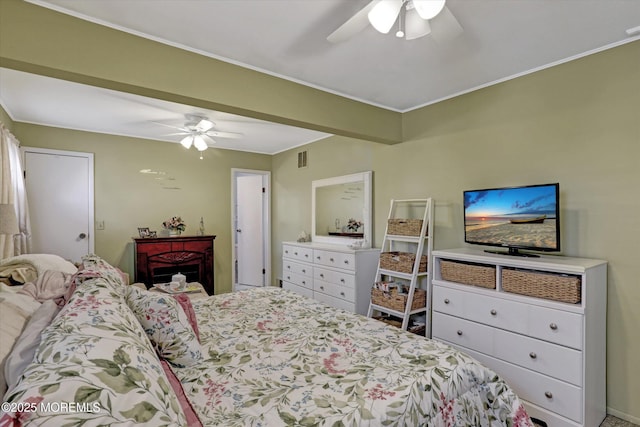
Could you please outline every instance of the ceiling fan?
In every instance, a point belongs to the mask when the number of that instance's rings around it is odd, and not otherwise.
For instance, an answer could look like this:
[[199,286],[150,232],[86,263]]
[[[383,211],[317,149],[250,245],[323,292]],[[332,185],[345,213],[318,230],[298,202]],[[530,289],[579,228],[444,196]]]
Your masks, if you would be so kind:
[[462,28],[457,20],[451,12],[445,5],[446,0],[373,0],[327,37],[328,42],[337,43],[347,40],[370,25],[383,34],[387,34],[397,21],[396,37],[412,40],[431,34],[435,39],[442,40],[453,38],[462,32]]
[[168,135],[184,135],[180,142],[185,148],[189,149],[193,145],[199,151],[204,151],[212,144],[216,143],[216,138],[240,138],[244,135],[240,133],[218,131],[214,129],[215,123],[204,116],[193,114],[185,114],[186,120],[184,126],[180,127],[166,124],[159,122],[154,123],[175,129],[179,131]]

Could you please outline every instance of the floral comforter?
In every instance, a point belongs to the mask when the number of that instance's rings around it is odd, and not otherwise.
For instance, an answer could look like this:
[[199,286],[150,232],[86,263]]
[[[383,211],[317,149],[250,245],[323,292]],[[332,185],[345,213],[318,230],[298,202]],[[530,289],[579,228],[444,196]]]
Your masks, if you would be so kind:
[[203,425],[238,426],[324,425],[333,426],[532,426],[519,399],[503,380],[471,358],[443,344],[401,331],[378,321],[336,310],[279,288],[265,288],[217,296],[193,302],[206,361],[197,366],[174,369]]

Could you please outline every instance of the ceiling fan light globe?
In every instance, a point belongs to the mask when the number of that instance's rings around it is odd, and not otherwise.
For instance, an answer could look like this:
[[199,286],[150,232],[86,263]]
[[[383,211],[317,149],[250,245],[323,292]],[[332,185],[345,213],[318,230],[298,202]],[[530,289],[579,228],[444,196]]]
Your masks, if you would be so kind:
[[191,146],[193,142],[194,137],[191,135],[187,135],[189,136],[184,137],[180,142],[181,145],[187,149],[189,149]]
[[386,35],[390,30],[395,22],[401,9],[403,4],[403,0],[380,0],[367,15],[370,23],[378,31]]
[[193,143],[195,147],[198,151],[203,151],[207,149],[208,147],[207,143],[204,140],[201,136],[197,135],[193,137]]
[[426,20],[432,19],[440,13],[443,9],[445,5],[445,0],[413,0],[413,5],[415,9],[418,13],[421,18]]

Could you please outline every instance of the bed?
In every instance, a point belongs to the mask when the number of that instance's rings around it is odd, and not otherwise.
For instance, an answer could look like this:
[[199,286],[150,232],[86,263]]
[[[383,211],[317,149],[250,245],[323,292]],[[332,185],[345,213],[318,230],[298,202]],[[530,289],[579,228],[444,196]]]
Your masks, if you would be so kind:
[[[532,426],[521,401],[499,376],[469,357],[445,345],[400,330],[382,322],[334,309],[280,288],[262,288],[194,300],[141,290],[124,284],[118,270],[92,255],[70,281],[70,298],[54,310],[46,301],[36,308],[7,359],[19,372],[8,373],[0,426],[98,425],[201,426],[325,426]],[[15,348],[24,347],[23,337],[33,341],[34,319],[39,320],[38,341],[30,353],[20,350],[20,357],[13,357]],[[41,315],[45,305],[50,306],[46,316]]]

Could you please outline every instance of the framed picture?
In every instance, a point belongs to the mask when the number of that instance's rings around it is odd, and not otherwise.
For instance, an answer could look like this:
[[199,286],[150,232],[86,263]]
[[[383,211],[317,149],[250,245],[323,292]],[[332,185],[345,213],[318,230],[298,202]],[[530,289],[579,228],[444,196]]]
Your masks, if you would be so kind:
[[140,237],[145,238],[150,237],[150,231],[148,227],[139,227],[138,229],[139,235]]
[[157,236],[157,232],[155,231],[149,231],[149,233],[148,237],[151,238],[156,238]]

